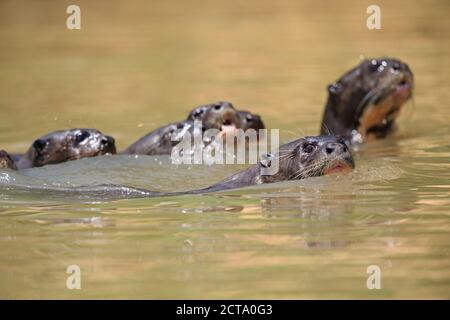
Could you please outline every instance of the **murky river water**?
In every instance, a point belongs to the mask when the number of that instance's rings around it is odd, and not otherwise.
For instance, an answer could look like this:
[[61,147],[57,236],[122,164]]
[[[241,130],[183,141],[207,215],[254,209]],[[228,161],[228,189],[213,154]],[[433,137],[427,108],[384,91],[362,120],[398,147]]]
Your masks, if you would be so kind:
[[[450,298],[450,90],[449,2],[377,1],[382,11],[382,30],[370,31],[366,28],[366,8],[372,2],[262,1],[106,1],[77,1],[82,11],[82,30],[69,32],[65,27],[66,1],[1,1],[0,5],[0,147],[11,152],[24,152],[34,138],[59,128],[94,127],[115,136],[119,150],[157,126],[183,118],[194,105],[228,99],[238,107],[258,112],[270,128],[280,128],[283,142],[307,134],[317,134],[326,96],[325,87],[365,56],[395,56],[409,63],[416,76],[415,99],[406,106],[399,120],[399,136],[367,145],[355,154],[357,169],[348,175],[324,177],[207,195],[143,199],[121,199],[69,196],[47,191],[45,187],[93,186],[108,183],[158,190],[183,190],[205,187],[241,169],[236,166],[173,166],[167,157],[100,157],[18,172],[0,171],[0,298]],[[81,269],[82,290],[66,289],[67,266],[78,265]],[[367,266],[376,264],[381,270],[381,290],[367,290]]]

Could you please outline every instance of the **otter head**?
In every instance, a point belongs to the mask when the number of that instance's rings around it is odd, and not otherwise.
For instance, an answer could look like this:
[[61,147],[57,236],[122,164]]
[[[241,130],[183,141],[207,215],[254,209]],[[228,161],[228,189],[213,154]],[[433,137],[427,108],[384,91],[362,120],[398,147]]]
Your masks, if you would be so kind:
[[11,169],[16,170],[17,168],[13,160],[7,152],[3,150],[0,150],[0,168],[7,168]]
[[237,113],[240,120],[241,127],[244,131],[248,129],[252,129],[256,130],[263,129],[266,127],[262,121],[260,116],[246,111],[238,111]]
[[213,104],[208,104],[206,105],[201,105],[192,110],[189,114],[186,120],[188,121],[192,121],[197,120],[203,121],[203,119],[207,110],[213,106]]
[[328,87],[328,99],[323,119],[321,133],[323,134],[330,133],[345,136],[355,142],[361,142],[378,138],[383,138],[395,128],[395,121],[403,104],[413,95],[414,80],[413,74],[408,65],[397,59],[386,58],[366,59]]
[[343,138],[334,136],[315,136],[313,137],[306,137],[296,140],[281,147],[279,154],[279,172],[272,176],[266,176],[267,182],[286,180],[297,180],[312,177],[326,175],[339,172],[349,171],[355,167],[353,158]]
[[233,130],[241,127],[239,116],[238,118],[237,112],[233,105],[230,102],[222,101],[216,103],[205,105],[200,106],[194,109],[189,115],[187,119],[190,120],[198,120],[202,121],[203,128],[204,130],[213,129],[217,129],[221,131]]
[[112,137],[103,135],[100,131],[93,129],[72,129],[65,131],[58,131],[54,132],[35,140],[27,152],[19,162],[19,168],[37,167],[49,164],[55,164],[67,161],[107,154],[112,154],[116,153],[115,142]]

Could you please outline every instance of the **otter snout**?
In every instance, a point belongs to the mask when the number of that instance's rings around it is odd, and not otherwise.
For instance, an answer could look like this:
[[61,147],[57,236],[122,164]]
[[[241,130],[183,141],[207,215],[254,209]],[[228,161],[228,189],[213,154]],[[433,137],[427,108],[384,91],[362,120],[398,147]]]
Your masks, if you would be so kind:
[[222,115],[222,129],[224,129],[223,127],[226,126],[231,126],[235,128],[239,128],[241,127],[241,123],[234,110],[230,110],[228,111],[227,111]]
[[334,154],[339,155],[346,151],[347,148],[345,144],[335,142],[331,142],[326,145],[325,148],[326,153],[330,155]]
[[328,174],[354,169],[355,165],[354,161],[349,149],[344,141],[339,139],[338,141],[334,141],[325,143],[323,147],[323,150],[329,160],[327,165],[323,173]]

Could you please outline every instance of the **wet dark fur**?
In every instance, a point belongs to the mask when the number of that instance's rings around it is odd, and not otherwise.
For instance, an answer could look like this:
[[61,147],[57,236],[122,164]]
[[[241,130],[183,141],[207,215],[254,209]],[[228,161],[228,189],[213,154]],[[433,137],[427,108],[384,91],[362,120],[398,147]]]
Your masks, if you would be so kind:
[[[334,83],[328,86],[328,99],[326,105],[321,127],[321,134],[329,134],[342,135],[350,140],[357,129],[364,139],[366,135],[373,134],[376,138],[380,138],[384,137],[393,131],[395,127],[395,118],[400,110],[401,106],[404,101],[393,100],[392,105],[386,106],[387,110],[383,120],[367,128],[362,128],[360,123],[363,114],[369,110],[373,113],[377,111],[376,107],[384,102],[389,103],[386,99],[390,97],[402,85],[407,86],[412,94],[414,83],[413,74],[408,65],[396,59],[384,58],[377,59],[368,59],[363,61],[357,66],[349,71]],[[375,108],[369,108],[369,106],[375,106]]]
[[262,163],[257,164],[231,176],[220,182],[209,187],[202,189],[183,192],[166,193],[162,192],[152,192],[144,190],[139,191],[147,192],[149,196],[168,196],[190,194],[201,194],[250,186],[254,185],[270,183],[291,180],[297,180],[324,175],[324,171],[334,165],[338,162],[345,163],[348,168],[354,168],[354,160],[346,144],[342,138],[334,136],[317,136],[302,138],[281,146],[278,154],[274,155],[279,161],[279,169],[277,173],[273,175],[261,175]]
[[115,140],[112,137],[104,135],[99,131],[94,129],[81,129],[77,128],[68,130],[56,131],[39,138],[35,140],[26,153],[21,157],[17,163],[18,169],[23,169],[33,167],[38,167],[50,164],[55,164],[67,161],[107,154],[116,154]]
[[141,138],[126,149],[122,154],[135,154],[154,155],[171,154],[173,147],[179,143],[180,139],[172,139],[176,136],[183,132],[188,131],[192,136],[194,128],[194,120],[198,120],[202,122],[202,130],[215,129],[221,130],[223,125],[233,125],[238,129],[240,126],[240,121],[238,117],[237,112],[231,103],[227,102],[218,102],[213,104],[203,105],[198,107],[191,111],[188,117],[185,121],[173,123],[155,130]]

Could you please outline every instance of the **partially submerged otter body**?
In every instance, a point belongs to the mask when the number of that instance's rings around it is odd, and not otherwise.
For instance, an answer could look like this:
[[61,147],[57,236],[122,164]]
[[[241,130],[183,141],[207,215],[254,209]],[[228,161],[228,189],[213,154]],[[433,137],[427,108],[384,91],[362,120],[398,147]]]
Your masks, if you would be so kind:
[[157,129],[144,136],[127,148],[122,154],[130,154],[153,155],[159,155],[170,154],[173,148],[179,141],[178,136],[182,136],[186,132],[191,132],[194,127],[194,121],[185,121],[183,122],[173,123]]
[[[305,137],[291,142],[280,147],[278,154],[273,155],[273,159],[268,162],[262,162],[236,174],[210,187],[203,189],[209,192],[244,187],[254,185],[270,183],[291,180],[299,180],[307,178],[325,175],[353,169],[355,165],[353,158],[346,144],[341,138],[334,136],[316,136],[312,137]],[[264,174],[265,169],[269,166],[273,165],[273,161],[277,161],[278,170],[270,174]]]
[[194,121],[199,121],[203,131],[213,129],[223,133],[229,130],[240,128],[240,121],[236,110],[230,102],[223,101],[215,103],[200,106],[191,111],[188,117],[185,121],[177,122],[157,129],[149,133],[134,143],[125,150],[122,154],[133,154],[154,155],[171,154],[173,147],[177,145],[185,133],[194,134]]
[[21,157],[17,163],[17,168],[22,169],[44,166],[44,165],[61,163],[67,161],[107,154],[116,154],[115,142],[112,137],[104,135],[99,131],[95,129],[85,129],[77,128],[75,129],[56,131],[36,139],[25,154]]
[[341,135],[353,143],[362,142],[384,137],[395,130],[395,121],[403,104],[411,97],[414,85],[414,78],[409,66],[399,60],[387,58],[365,60],[345,74],[334,83],[328,86],[328,99],[323,117],[321,128],[321,134],[330,134]]
[[[280,147],[279,152],[271,156],[269,161],[263,161],[231,176],[218,183],[206,188],[180,192],[156,192],[145,190],[138,190],[149,197],[164,196],[169,196],[195,194],[202,194],[263,184],[292,180],[298,180],[352,170],[355,166],[353,158],[345,142],[341,137],[330,136],[323,136],[305,137],[291,142]],[[277,171],[265,170],[274,165],[277,161]]]

